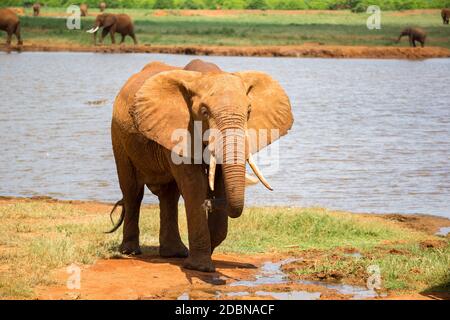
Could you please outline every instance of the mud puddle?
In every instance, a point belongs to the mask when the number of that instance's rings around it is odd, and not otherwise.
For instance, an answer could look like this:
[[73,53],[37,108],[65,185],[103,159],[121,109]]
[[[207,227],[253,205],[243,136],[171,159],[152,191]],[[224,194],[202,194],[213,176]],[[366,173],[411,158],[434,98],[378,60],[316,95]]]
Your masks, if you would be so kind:
[[[352,285],[337,283],[330,283],[322,281],[297,280],[293,281],[283,272],[282,266],[301,260],[297,258],[289,258],[277,262],[269,261],[264,262],[251,280],[246,279],[234,281],[230,283],[225,278],[221,278],[226,284],[219,287],[214,296],[215,299],[230,299],[255,298],[285,300],[320,300],[324,292],[328,296],[332,295],[343,296],[348,299],[371,299],[381,297],[385,297],[385,295],[380,295],[374,290]],[[190,296],[188,292],[184,292],[176,299],[181,300],[189,300]],[[361,254],[355,255],[355,258],[360,258]],[[296,290],[298,288],[303,290]]]
[[441,236],[445,237],[449,235],[450,231],[450,227],[441,227],[438,232],[435,233],[435,235]]
[[[343,295],[349,295],[351,299],[363,299],[376,298],[380,296],[375,290],[365,288],[351,285],[336,283],[329,283],[321,281],[313,281],[301,280],[291,281],[288,277],[282,270],[282,266],[302,259],[290,258],[277,262],[265,262],[262,266],[259,273],[255,276],[255,280],[244,280],[231,283],[229,287],[255,287],[264,285],[297,284],[308,286],[322,287],[336,292]],[[321,295],[322,295],[321,290],[311,292],[307,291],[294,291],[281,292],[275,291],[256,291],[254,295],[261,296],[266,296],[282,300],[313,300],[320,299]],[[228,292],[226,296],[243,296],[246,291],[241,291],[239,292]],[[357,259],[362,258],[361,254],[351,254]]]

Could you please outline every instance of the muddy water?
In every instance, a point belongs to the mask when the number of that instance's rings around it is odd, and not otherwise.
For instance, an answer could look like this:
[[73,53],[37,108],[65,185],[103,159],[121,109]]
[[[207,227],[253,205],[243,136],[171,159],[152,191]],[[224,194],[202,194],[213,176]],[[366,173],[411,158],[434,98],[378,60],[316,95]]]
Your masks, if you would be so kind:
[[[282,266],[300,260],[295,258],[289,258],[284,260],[275,262],[268,261],[263,264],[253,279],[234,281],[224,287],[218,286],[215,294],[215,298],[226,298],[249,297],[269,297],[279,300],[317,300],[321,298],[323,291],[330,290],[335,293],[345,295],[350,299],[368,299],[386,296],[383,293],[379,294],[374,290],[359,286],[321,281],[297,280],[291,280],[286,273],[282,271]],[[310,287],[310,291],[300,290],[290,290],[290,287],[296,284],[302,285],[306,287]],[[184,292],[176,299],[181,300],[190,300],[189,292]],[[280,292],[280,288],[276,289],[277,285],[284,285]],[[263,287],[265,290],[258,290]],[[311,290],[312,285],[315,289]],[[271,288],[275,291],[269,291]],[[232,291],[228,291],[231,287]]]
[[[296,121],[291,133],[280,141],[278,162],[276,148],[270,147],[270,154],[264,154],[258,159],[275,190],[269,193],[260,185],[247,190],[247,205],[276,205],[319,206],[363,212],[427,213],[450,217],[450,93],[448,89],[450,64],[450,59],[420,61],[305,59],[278,58],[206,57],[228,71],[254,69],[268,72],[285,87],[292,101]],[[117,182],[109,135],[112,103],[119,89],[131,74],[138,71],[149,61],[158,60],[180,66],[185,64],[192,58],[187,56],[130,54],[28,53],[7,55],[0,52],[0,134],[2,147],[0,155],[0,195],[22,196],[47,195],[63,199],[92,199],[115,202],[121,197]],[[156,198],[148,194],[146,202],[155,202]]]

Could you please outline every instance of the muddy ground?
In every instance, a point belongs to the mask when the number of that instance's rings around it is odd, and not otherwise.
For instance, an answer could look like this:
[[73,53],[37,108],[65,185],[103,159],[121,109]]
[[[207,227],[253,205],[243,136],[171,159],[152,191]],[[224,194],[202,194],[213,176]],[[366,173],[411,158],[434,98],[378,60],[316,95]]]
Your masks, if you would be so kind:
[[86,46],[67,44],[53,44],[31,41],[25,41],[23,46],[12,45],[9,49],[4,45],[0,45],[0,50],[5,51],[34,52],[86,52],[109,53],[154,53],[179,54],[213,56],[247,56],[270,57],[305,57],[328,58],[359,58],[382,59],[407,59],[416,60],[432,58],[446,58],[450,57],[450,50],[445,48],[437,47],[413,48],[406,47],[358,46],[350,46],[322,45],[318,43],[314,43],[292,46],[218,46],[178,45],[158,45],[154,46],[150,45],[124,46]]
[[[70,290],[64,285],[36,288],[38,299],[177,299],[182,300],[197,299],[273,299],[320,300],[375,299],[408,299],[421,300],[450,299],[450,293],[440,292],[433,293],[389,294],[368,289],[361,286],[356,286],[335,284],[330,286],[317,281],[298,283],[292,280],[281,280],[287,275],[279,272],[276,265],[288,261],[286,257],[291,255],[278,255],[272,254],[250,256],[246,255],[222,254],[214,254],[213,259],[217,269],[215,273],[206,273],[187,270],[181,267],[182,259],[163,259],[155,254],[149,255],[143,255],[138,257],[102,260],[91,266],[81,266],[81,288]],[[69,275],[65,269],[58,271],[54,276],[64,284]],[[267,264],[275,265],[274,269],[267,268]]]
[[[216,268],[216,273],[203,273],[182,268],[183,259],[166,259],[158,256],[158,247],[143,247],[143,255],[132,257],[118,255],[111,259],[102,259],[91,265],[79,265],[81,278],[79,289],[69,289],[66,284],[70,276],[66,267],[52,272],[52,278],[56,280],[53,285],[40,286],[34,289],[37,299],[220,299],[300,299],[304,300],[333,299],[450,299],[450,292],[425,292],[403,293],[367,289],[363,281],[353,281],[334,278],[333,274],[303,278],[294,276],[289,270],[310,263],[318,263],[324,253],[318,250],[298,250],[294,246],[285,252],[270,252],[262,254],[241,254],[219,253],[212,255]],[[422,215],[403,215],[399,214],[383,215],[366,214],[367,219],[384,219],[412,230],[418,230],[433,235],[441,228],[450,226],[450,220],[442,217]],[[94,214],[108,212],[111,207],[108,203],[77,201],[62,201],[44,197],[22,198],[0,197],[0,205],[40,201],[51,203],[69,203],[73,206]],[[440,245],[442,241],[434,240],[421,245],[435,247]],[[358,253],[338,248],[336,252],[344,250],[346,254]]]

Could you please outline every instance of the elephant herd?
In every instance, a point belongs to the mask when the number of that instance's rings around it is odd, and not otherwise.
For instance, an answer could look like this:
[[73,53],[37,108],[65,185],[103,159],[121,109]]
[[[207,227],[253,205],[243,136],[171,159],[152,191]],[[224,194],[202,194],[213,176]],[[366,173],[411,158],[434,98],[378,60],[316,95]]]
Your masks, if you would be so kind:
[[[33,10],[33,16],[38,16],[40,15],[41,5],[42,7],[41,3],[37,2],[38,3],[33,4],[32,8]],[[87,16],[88,14],[88,5],[84,3],[80,4],[80,12],[81,16]],[[99,8],[100,12],[104,12],[105,11],[107,6],[105,2],[103,2],[103,1],[99,3]]]
[[[119,14],[103,13],[107,6],[103,1],[99,3],[99,9],[102,14],[97,16],[94,27],[87,31],[94,34],[94,46],[96,43],[96,35],[99,28],[103,28],[100,40],[101,45],[106,35],[110,34],[112,44],[115,44],[115,33],[121,34],[121,43],[123,43],[126,36],[130,36],[136,46],[137,40],[134,31],[134,26],[130,17],[125,14]],[[9,47],[13,35],[16,36],[18,45],[22,45],[20,29],[20,21],[17,15],[13,10],[0,8],[0,30],[7,32],[7,39],[6,43]],[[402,37],[407,36],[411,47],[416,47],[416,42],[424,47],[427,36],[426,32],[422,29],[414,27],[408,27],[401,32],[396,42],[399,43]],[[444,8],[441,13],[443,24],[449,24],[450,16],[450,9]],[[41,4],[38,2],[32,6],[33,12],[33,16],[39,16],[41,11]],[[88,16],[88,5],[83,3],[80,6],[80,12],[81,16]]]
[[[104,13],[107,6],[103,1],[99,3],[99,9],[102,13],[97,16],[94,27],[87,31],[90,33],[94,33],[94,44],[96,44],[96,33],[99,28],[103,28],[100,41],[101,44],[105,36],[109,33],[113,44],[115,43],[115,33],[118,33],[122,36],[121,43],[123,43],[126,36],[130,36],[137,45],[137,40],[134,31],[134,26],[130,17],[125,14],[120,14]],[[10,46],[13,35],[16,36],[18,45],[23,45],[21,34],[20,20],[17,14],[14,10],[6,8],[0,8],[0,30],[7,32],[7,38],[6,45]],[[33,16],[36,17],[40,15],[42,5],[38,2],[32,5],[33,12]],[[79,7],[81,16],[88,16],[88,5],[83,3]]]

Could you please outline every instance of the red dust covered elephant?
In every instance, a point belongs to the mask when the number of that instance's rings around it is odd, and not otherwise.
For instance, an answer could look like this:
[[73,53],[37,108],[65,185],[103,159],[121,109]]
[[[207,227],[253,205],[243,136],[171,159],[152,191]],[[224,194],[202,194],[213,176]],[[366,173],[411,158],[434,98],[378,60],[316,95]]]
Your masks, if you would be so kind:
[[[287,133],[293,122],[289,98],[278,82],[265,73],[254,71],[230,73],[224,72],[215,65],[195,59],[183,69],[156,62],[148,65],[141,71],[130,78],[121,90],[115,101],[111,128],[113,149],[123,199],[116,204],[122,205],[122,213],[119,221],[112,231],[116,230],[123,221],[123,238],[120,251],[126,254],[137,254],[141,253],[139,241],[139,213],[145,185],[159,198],[160,216],[159,252],[162,257],[186,257],[183,267],[212,273],[215,269],[211,257],[213,250],[227,237],[228,217],[238,218],[243,212],[247,161],[259,179],[267,188],[272,189],[254,162],[252,154]],[[177,141],[173,139],[173,133],[182,129],[190,136],[195,136],[196,124],[200,124],[200,137],[208,131],[218,133],[200,142],[202,155],[208,149],[209,157],[196,159],[187,149],[177,150]],[[181,195],[184,199],[187,218],[189,251],[181,240],[178,225],[178,202]],[[261,132],[267,130],[278,134],[269,134],[265,140],[246,133],[252,131]]]

